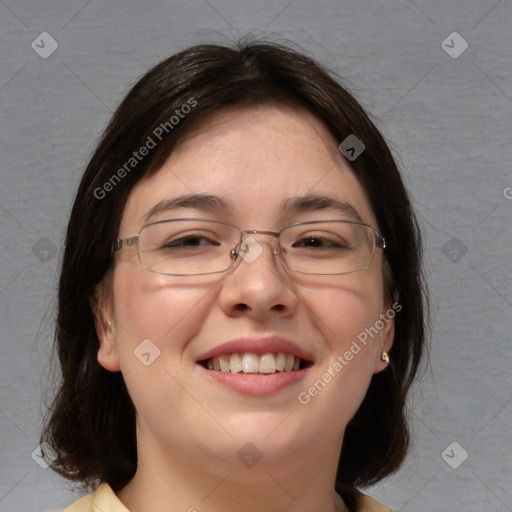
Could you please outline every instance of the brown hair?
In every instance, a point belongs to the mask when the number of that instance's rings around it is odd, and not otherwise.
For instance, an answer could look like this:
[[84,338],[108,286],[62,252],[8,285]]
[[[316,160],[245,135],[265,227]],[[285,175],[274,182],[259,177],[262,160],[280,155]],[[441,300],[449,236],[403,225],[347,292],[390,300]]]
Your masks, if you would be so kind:
[[[67,231],[59,285],[57,322],[55,340],[62,376],[59,390],[50,408],[41,439],[48,442],[58,453],[52,469],[71,479],[90,486],[105,480],[115,490],[122,488],[134,475],[137,465],[135,411],[120,372],[110,373],[97,363],[98,342],[92,300],[97,286],[112,269],[112,243],[116,239],[125,203],[135,184],[148,172],[163,163],[187,128],[207,114],[227,106],[287,103],[303,107],[325,123],[335,139],[341,142],[352,133],[364,142],[365,151],[350,165],[368,195],[386,243],[384,272],[389,299],[397,292],[402,309],[395,319],[395,334],[389,369],[373,375],[369,389],[359,409],[347,426],[337,472],[336,488],[351,511],[357,510],[358,488],[373,484],[397,470],[405,458],[409,442],[409,434],[405,410],[406,395],[419,367],[425,340],[427,296],[421,269],[421,240],[417,222],[397,166],[385,140],[362,107],[346,89],[316,62],[299,51],[271,42],[245,40],[232,47],[216,45],[194,46],[174,55],[155,66],[136,83],[114,113],[83,175],[72,210]],[[164,126],[158,143],[145,158],[126,166],[135,151],[155,136],[155,128]],[[171,119],[184,104],[195,105],[175,124]]]

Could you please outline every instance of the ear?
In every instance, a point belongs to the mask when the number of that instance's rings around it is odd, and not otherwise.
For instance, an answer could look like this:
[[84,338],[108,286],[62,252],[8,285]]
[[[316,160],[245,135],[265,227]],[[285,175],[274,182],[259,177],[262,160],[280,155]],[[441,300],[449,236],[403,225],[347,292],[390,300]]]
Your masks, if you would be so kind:
[[120,365],[116,345],[116,337],[115,322],[113,312],[113,302],[111,281],[112,277],[109,272],[102,282],[97,285],[91,302],[91,306],[95,321],[95,326],[99,344],[97,359],[100,365],[106,369],[112,372],[120,371]]
[[374,368],[374,373],[377,373],[386,369],[389,364],[392,364],[392,361],[388,364],[381,359],[383,352],[389,353],[393,344],[395,331],[395,317],[403,307],[398,302],[398,294],[395,294],[395,299],[392,305],[388,305],[386,310],[382,313],[381,317],[384,327],[380,330],[378,339],[376,345],[375,363]]

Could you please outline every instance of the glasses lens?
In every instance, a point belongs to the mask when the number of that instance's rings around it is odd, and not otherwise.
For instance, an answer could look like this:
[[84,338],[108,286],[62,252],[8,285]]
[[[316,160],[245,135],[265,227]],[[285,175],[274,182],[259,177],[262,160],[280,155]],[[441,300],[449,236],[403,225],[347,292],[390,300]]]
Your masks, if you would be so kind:
[[341,274],[355,272],[367,268],[371,263],[375,249],[375,231],[369,226],[361,224],[341,221],[325,221],[299,224],[284,229],[281,233],[280,243],[283,249],[283,255],[289,268],[294,271],[307,274]]
[[157,273],[171,275],[196,275],[222,272],[228,269],[233,261],[230,255],[231,250],[236,246],[240,238],[240,232],[235,228],[219,222],[190,219],[185,220],[181,219],[155,222],[144,227],[139,234],[139,255],[141,263],[145,268]]

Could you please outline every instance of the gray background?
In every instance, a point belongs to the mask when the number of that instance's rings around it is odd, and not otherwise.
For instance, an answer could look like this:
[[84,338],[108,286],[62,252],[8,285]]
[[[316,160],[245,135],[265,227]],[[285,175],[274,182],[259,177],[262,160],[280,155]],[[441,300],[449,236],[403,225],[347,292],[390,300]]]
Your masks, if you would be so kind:
[[[38,446],[42,394],[49,387],[48,355],[51,342],[57,272],[63,234],[76,187],[96,141],[117,103],[141,74],[164,57],[191,44],[231,40],[250,31],[257,35],[288,38],[341,74],[363,104],[374,114],[399,159],[425,231],[427,272],[433,298],[433,328],[431,364],[410,399],[415,443],[404,467],[393,477],[368,491],[398,511],[512,511],[512,376],[511,365],[512,297],[511,275],[512,149],[512,0],[383,0],[379,1],[281,0],[271,3],[228,0],[192,0],[183,5],[173,0],[138,2],[131,0],[0,0],[0,165],[1,179],[0,202],[0,448],[0,511],[54,511],[78,498],[50,469],[42,469],[30,456]],[[51,49],[45,30],[58,42],[58,50],[44,59],[30,46],[34,40],[41,54]],[[456,59],[445,51],[461,53],[463,42],[449,35],[456,30],[470,46]]]

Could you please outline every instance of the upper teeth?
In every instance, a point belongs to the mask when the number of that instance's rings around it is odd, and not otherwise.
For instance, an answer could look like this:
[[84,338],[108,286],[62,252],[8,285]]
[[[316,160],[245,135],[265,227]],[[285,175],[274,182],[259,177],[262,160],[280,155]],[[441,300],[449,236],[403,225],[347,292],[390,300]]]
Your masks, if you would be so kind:
[[300,359],[292,354],[278,353],[267,353],[260,356],[253,353],[243,353],[225,354],[208,360],[206,364],[208,369],[218,371],[236,373],[256,373],[271,374],[277,371],[291,371],[298,370],[300,366]]

